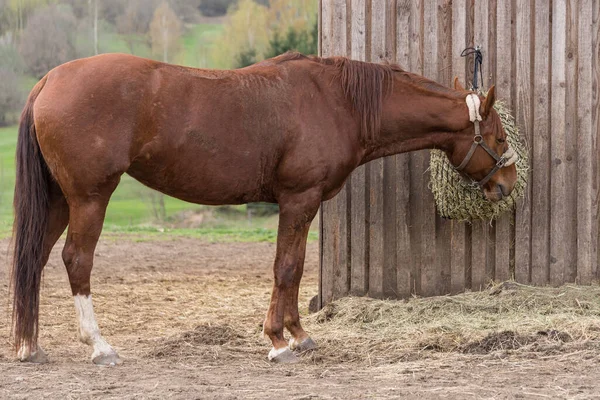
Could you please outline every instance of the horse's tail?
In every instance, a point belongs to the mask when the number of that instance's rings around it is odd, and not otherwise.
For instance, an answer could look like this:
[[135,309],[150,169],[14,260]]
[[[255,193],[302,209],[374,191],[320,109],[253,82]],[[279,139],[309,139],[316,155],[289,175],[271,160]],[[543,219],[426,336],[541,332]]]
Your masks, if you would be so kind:
[[11,288],[13,292],[13,321],[15,345],[18,350],[23,344],[31,347],[37,343],[38,326],[39,295],[43,263],[44,238],[47,227],[49,211],[49,188],[51,177],[46,163],[41,153],[37,138],[33,112],[34,103],[45,84],[47,79],[45,76],[32,90],[21,115],[16,152],[16,177],[14,197],[14,220],[13,229],[14,251],[11,279]]

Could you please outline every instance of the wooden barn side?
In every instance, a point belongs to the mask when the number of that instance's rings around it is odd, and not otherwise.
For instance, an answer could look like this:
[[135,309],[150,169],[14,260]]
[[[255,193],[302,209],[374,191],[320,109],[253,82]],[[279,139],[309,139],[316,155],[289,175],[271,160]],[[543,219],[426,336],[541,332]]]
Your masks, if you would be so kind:
[[600,0],[431,0],[321,0],[319,22],[321,56],[340,55],[373,62],[392,62],[449,86],[456,75],[468,85],[472,77],[473,60],[459,57],[465,47],[482,45],[484,59],[484,89],[496,84],[498,96],[510,105],[529,147],[531,167],[526,195],[514,211],[493,222],[458,223],[438,217],[429,187],[429,151],[422,151],[376,160],[356,170],[337,197],[323,204],[321,210],[321,259],[319,296],[321,305],[348,294],[401,299],[414,294],[428,296],[483,289],[491,282],[511,279],[533,285],[558,285],[569,282],[588,284],[599,278],[599,224],[598,179],[600,175],[599,112],[600,55],[599,36]]

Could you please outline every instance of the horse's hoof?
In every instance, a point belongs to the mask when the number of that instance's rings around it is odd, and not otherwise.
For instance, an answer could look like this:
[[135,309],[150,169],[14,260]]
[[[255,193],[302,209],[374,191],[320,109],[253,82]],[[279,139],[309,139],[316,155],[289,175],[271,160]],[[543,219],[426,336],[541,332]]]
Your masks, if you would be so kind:
[[289,364],[298,362],[299,358],[288,348],[279,349],[283,351],[272,349],[269,354],[269,360],[276,363],[282,363]]
[[298,344],[293,337],[290,341],[289,345],[290,349],[298,353],[303,353],[308,351],[317,349],[318,347],[316,343],[309,337],[308,337]]
[[97,365],[112,366],[114,366],[122,364],[122,360],[121,360],[116,352],[115,353],[103,354],[101,354],[97,356],[92,359],[92,362]]
[[21,362],[28,362],[42,364],[46,363],[49,361],[47,356],[41,347],[37,346],[37,350],[32,353],[30,352],[28,347],[22,346],[18,353],[18,357]]

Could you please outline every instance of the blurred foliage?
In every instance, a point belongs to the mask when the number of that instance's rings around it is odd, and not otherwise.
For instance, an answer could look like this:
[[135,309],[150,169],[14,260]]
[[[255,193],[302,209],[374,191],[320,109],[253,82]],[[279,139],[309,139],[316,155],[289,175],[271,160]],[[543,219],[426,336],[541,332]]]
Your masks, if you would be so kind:
[[240,0],[237,5],[229,9],[229,17],[222,34],[217,40],[212,55],[213,65],[218,68],[232,68],[245,66],[252,62],[259,61],[282,53],[289,50],[296,50],[304,53],[313,54],[317,52],[317,24],[318,0],[270,0],[267,7],[252,0]]
[[150,27],[150,35],[152,46],[152,54],[162,56],[163,62],[169,62],[180,49],[180,39],[182,27],[182,23],[166,1],[156,8]]
[[279,31],[275,31],[269,43],[269,49],[265,55],[265,58],[270,58],[279,55],[288,51],[297,51],[307,55],[316,55],[318,51],[318,30],[317,21],[314,22],[314,27],[311,31],[303,30],[299,31],[292,27],[289,28],[285,36],[280,35]]
[[237,0],[201,0],[198,8],[203,15],[209,17],[226,15],[229,7],[234,4]]
[[38,78],[42,77],[51,69],[61,64],[76,58],[75,43],[76,20],[69,5],[53,5],[36,10],[32,16],[21,37],[20,53],[30,73]]
[[214,48],[211,59],[214,67],[227,69],[235,66],[236,60],[236,54],[253,50],[257,57],[262,59],[268,47],[269,35],[269,9],[264,6],[258,4],[252,0],[240,0],[236,6],[230,9],[229,18],[220,37],[216,39]]
[[253,48],[240,51],[236,56],[235,61],[234,68],[243,68],[254,64],[258,61],[257,59],[256,50]]
[[17,122],[16,121],[19,109],[22,107],[24,94],[18,84],[18,76],[16,72],[8,68],[0,67],[0,127]]

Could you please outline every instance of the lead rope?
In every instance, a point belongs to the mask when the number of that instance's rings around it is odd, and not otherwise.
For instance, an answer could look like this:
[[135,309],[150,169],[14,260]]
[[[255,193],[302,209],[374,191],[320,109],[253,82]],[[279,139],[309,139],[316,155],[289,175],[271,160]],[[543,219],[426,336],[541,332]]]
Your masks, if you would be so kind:
[[478,44],[478,46],[466,48],[461,53],[461,57],[466,57],[470,55],[475,55],[475,61],[473,74],[472,89],[473,91],[477,91],[479,89],[478,82],[478,70],[480,75],[482,89],[484,84],[483,75],[483,70],[482,66],[483,56],[481,50],[481,48]]

